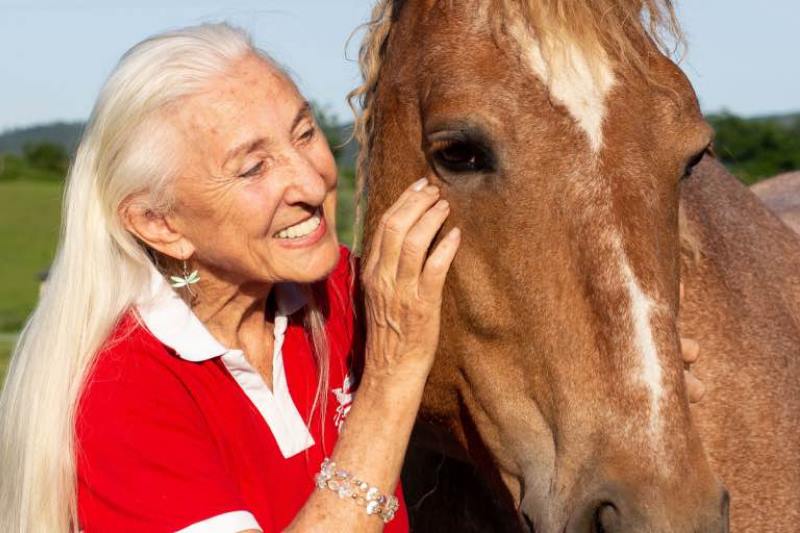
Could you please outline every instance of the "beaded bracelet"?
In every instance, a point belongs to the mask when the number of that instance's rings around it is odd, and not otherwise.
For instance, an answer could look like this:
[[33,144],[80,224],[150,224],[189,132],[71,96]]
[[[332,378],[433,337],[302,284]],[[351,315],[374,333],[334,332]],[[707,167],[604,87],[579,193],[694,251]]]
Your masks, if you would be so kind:
[[336,463],[327,458],[322,461],[320,472],[315,477],[316,486],[321,489],[328,489],[337,493],[341,499],[351,499],[358,505],[364,507],[368,515],[378,515],[385,524],[391,521],[399,507],[398,499],[392,495],[382,495],[377,487],[371,486],[367,483],[357,479],[348,471],[336,468]]

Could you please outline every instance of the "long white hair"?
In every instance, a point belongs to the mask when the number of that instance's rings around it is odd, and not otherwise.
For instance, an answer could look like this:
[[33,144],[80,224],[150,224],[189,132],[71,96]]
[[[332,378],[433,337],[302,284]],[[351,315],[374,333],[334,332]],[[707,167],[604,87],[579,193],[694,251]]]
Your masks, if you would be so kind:
[[[0,532],[77,532],[75,416],[82,387],[96,355],[119,319],[136,301],[149,279],[148,253],[125,229],[119,215],[120,204],[132,195],[146,192],[153,210],[169,209],[169,180],[174,174],[156,112],[183,96],[202,90],[210,80],[224,73],[234,61],[252,52],[271,62],[267,55],[255,49],[246,33],[225,24],[207,24],[159,35],[141,42],[125,54],[100,93],[67,180],[60,243],[44,295],[19,338],[0,400]],[[321,367],[318,398],[327,378],[327,355],[322,338],[322,317],[314,304],[308,308],[306,318]]]

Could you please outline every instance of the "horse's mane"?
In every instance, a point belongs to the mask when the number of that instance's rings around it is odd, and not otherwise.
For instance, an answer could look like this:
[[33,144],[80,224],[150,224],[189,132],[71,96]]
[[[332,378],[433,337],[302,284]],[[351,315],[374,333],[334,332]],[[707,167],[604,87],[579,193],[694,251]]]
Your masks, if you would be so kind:
[[[642,39],[654,41],[663,51],[670,40],[682,45],[683,38],[675,13],[673,0],[488,0],[495,3],[501,20],[522,15],[540,41],[545,44],[544,51],[557,49],[559,42],[570,41],[592,55],[600,50],[616,61],[632,66],[647,78],[646,52]],[[378,0],[373,9],[359,53],[359,63],[363,82],[347,96],[355,117],[353,136],[360,146],[357,162],[356,175],[357,184],[356,219],[360,224],[362,216],[364,187],[373,126],[373,102],[384,57],[386,44],[397,14],[406,0]],[[452,3],[454,0],[438,0]]]

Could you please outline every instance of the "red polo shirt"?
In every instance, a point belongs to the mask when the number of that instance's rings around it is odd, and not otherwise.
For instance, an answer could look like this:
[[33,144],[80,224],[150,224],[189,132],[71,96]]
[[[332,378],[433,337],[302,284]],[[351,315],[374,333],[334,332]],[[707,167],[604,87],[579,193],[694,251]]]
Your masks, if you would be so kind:
[[[319,407],[311,414],[318,376],[311,348],[302,325],[303,296],[293,284],[276,286],[275,339],[272,388],[268,388],[241,351],[224,348],[210,333],[154,269],[150,288],[135,309],[120,322],[89,374],[77,413],[77,447],[79,519],[84,532],[150,532],[169,531],[233,533],[245,530],[280,531],[289,524],[314,490],[313,477],[324,457],[331,454],[351,401],[349,369],[353,346],[359,342],[351,310],[349,252],[343,247],[339,263],[327,282],[327,331],[330,348],[330,377],[324,421]],[[407,512],[400,496],[401,508],[385,531],[408,532]],[[359,465],[346,465],[357,475]],[[356,505],[342,500],[341,505]]]

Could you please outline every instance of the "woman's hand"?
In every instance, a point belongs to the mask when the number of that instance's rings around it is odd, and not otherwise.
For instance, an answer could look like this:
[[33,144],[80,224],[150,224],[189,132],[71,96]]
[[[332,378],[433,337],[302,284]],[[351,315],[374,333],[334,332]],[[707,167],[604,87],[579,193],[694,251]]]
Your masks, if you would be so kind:
[[362,279],[365,296],[367,340],[364,379],[380,380],[417,379],[422,386],[432,365],[439,335],[442,291],[446,275],[460,243],[460,231],[455,227],[427,254],[432,242],[449,214],[449,204],[440,198],[439,189],[423,178],[406,190],[381,218],[368,256],[363,266]]
[[[429,256],[428,251],[449,212],[448,203],[439,199],[439,190],[423,179],[411,186],[385,213],[374,236],[369,255],[362,264],[362,282],[364,290],[367,334],[364,369],[358,390],[332,455],[334,462],[353,471],[386,494],[394,492],[429,371],[432,365],[438,341],[442,290],[445,278],[460,242],[459,230],[454,229],[437,244]],[[293,531],[328,531],[337,530],[376,533],[383,530],[383,523],[356,506],[342,500],[331,490],[319,490],[314,492],[289,529]]]
[[[680,340],[682,356],[685,365],[684,376],[688,399],[692,403],[696,403],[700,401],[705,393],[705,386],[691,371],[690,366],[697,361],[700,349],[699,343],[693,339],[681,337]],[[680,300],[684,300],[685,291],[682,282],[680,285]]]
[[687,367],[684,371],[684,375],[688,399],[692,403],[696,403],[700,401],[705,393],[705,385],[691,372],[690,367],[698,358],[700,348],[698,342],[692,339],[681,337],[680,342],[681,342],[682,358]]

